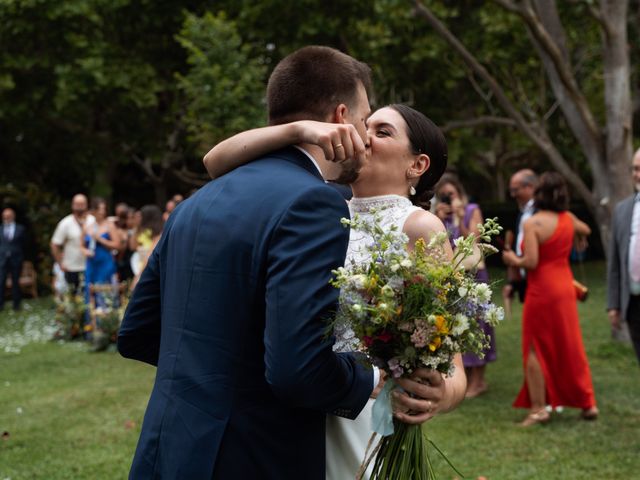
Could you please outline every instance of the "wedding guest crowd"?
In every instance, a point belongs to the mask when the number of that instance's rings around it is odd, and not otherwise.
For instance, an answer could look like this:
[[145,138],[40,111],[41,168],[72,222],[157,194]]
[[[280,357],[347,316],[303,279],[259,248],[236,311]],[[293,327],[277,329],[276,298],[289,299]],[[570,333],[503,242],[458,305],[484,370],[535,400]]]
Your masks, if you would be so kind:
[[[51,251],[55,261],[53,269],[55,294],[62,295],[67,291],[73,294],[83,293],[88,305],[93,301],[97,304],[98,296],[92,293],[92,286],[103,285],[119,285],[126,281],[132,289],[146,264],[147,259],[160,237],[164,222],[178,203],[183,200],[182,195],[174,195],[170,201],[169,210],[164,212],[155,205],[147,205],[138,210],[122,202],[115,204],[114,215],[110,217],[106,200],[99,198],[93,198],[89,209],[87,197],[83,194],[77,194],[72,199],[71,212],[58,223],[51,240]],[[4,239],[0,244],[0,254],[5,243]]]

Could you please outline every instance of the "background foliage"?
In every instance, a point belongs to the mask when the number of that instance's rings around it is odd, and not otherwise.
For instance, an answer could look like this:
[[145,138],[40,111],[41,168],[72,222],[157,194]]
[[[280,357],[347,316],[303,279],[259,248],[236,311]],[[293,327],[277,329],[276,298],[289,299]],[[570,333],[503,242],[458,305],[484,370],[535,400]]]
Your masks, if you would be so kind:
[[[66,204],[74,192],[82,191],[139,206],[149,202],[160,203],[176,191],[187,193],[207,180],[201,162],[202,154],[214,143],[238,130],[264,124],[264,87],[270,71],[281,57],[306,44],[323,44],[337,47],[372,65],[374,75],[373,107],[392,102],[407,102],[428,115],[447,131],[452,169],[457,170],[470,192],[489,211],[508,200],[506,186],[510,174],[520,167],[531,166],[541,171],[550,167],[544,157],[513,125],[478,123],[477,119],[501,114],[492,94],[438,35],[415,13],[414,2],[405,0],[304,0],[293,2],[282,0],[186,0],[182,2],[142,0],[0,0],[0,183],[25,192],[31,184],[44,193],[37,206],[22,210],[22,219],[40,227],[43,233],[35,232],[37,256],[44,257],[48,247],[46,213],[37,213],[38,206]],[[588,185],[592,174],[565,122],[522,22],[494,2],[436,0],[425,2],[503,86],[512,102],[530,116],[543,117],[556,145]],[[589,10],[589,1],[558,2],[577,80],[597,118],[603,119],[601,35]],[[640,51],[640,1],[630,0],[628,25],[635,118],[640,110],[640,84],[638,74]]]

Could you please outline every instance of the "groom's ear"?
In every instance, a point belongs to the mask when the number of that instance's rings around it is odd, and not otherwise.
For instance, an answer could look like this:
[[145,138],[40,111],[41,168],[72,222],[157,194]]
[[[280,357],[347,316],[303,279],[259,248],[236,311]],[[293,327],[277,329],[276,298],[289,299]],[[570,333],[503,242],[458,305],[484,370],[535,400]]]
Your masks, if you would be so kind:
[[341,103],[335,109],[333,113],[333,117],[330,121],[330,123],[336,123],[343,124],[348,123],[346,118],[348,114],[349,109],[345,104]]

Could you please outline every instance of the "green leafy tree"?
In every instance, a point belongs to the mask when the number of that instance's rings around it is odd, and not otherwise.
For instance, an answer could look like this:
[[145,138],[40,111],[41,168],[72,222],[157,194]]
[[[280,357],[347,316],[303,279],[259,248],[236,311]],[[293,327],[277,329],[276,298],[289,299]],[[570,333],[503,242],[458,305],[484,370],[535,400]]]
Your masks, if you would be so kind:
[[261,58],[251,58],[250,45],[243,43],[234,22],[227,20],[223,12],[217,15],[208,12],[201,17],[191,14],[187,14],[184,25],[177,39],[187,53],[187,61],[189,68],[185,74],[177,73],[178,85],[185,98],[185,108],[184,121],[190,138],[199,153],[206,153],[211,146],[230,135],[239,131],[263,125],[266,117],[264,99],[265,91],[266,67]]

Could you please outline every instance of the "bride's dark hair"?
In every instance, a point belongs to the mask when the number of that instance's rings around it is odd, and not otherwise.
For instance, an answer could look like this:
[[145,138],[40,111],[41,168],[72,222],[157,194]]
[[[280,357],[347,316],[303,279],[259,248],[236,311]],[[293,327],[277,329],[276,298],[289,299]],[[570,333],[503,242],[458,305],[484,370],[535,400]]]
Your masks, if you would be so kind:
[[407,126],[407,133],[412,153],[416,155],[425,154],[430,157],[430,165],[428,169],[420,178],[415,188],[417,193],[410,197],[413,203],[426,209],[430,208],[430,200],[433,196],[435,186],[444,172],[447,166],[448,153],[446,140],[441,130],[428,118],[420,112],[404,104],[392,104],[387,107],[394,109],[401,115]]

